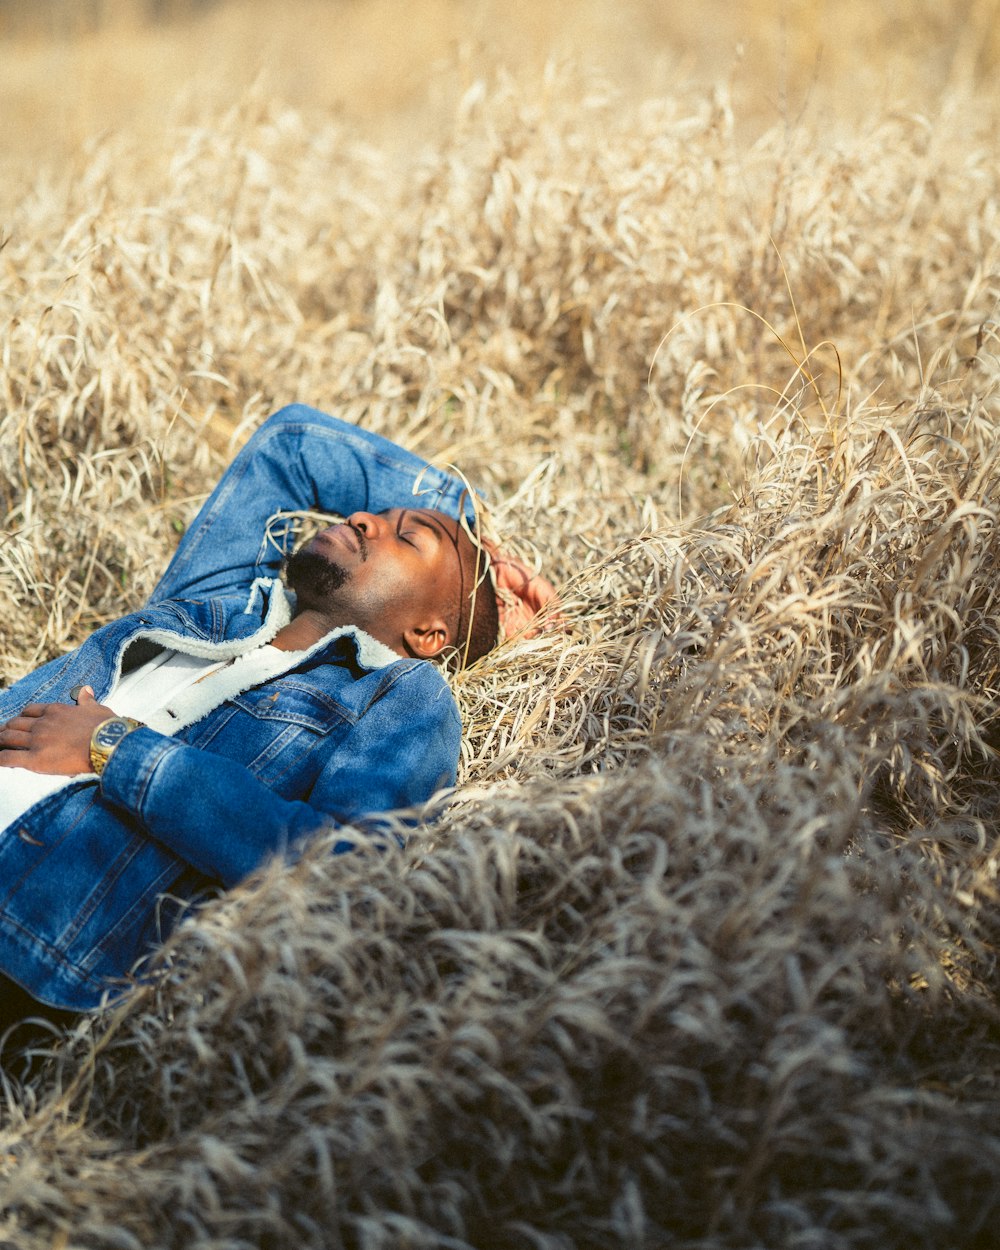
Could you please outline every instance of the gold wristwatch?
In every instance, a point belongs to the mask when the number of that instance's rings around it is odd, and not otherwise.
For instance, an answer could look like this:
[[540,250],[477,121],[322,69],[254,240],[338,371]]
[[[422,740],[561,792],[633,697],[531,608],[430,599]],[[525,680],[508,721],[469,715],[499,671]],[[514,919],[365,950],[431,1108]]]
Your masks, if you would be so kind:
[[98,776],[102,774],[114,750],[127,734],[138,728],[143,727],[143,723],[130,717],[114,716],[99,723],[92,732],[89,750],[91,768]]

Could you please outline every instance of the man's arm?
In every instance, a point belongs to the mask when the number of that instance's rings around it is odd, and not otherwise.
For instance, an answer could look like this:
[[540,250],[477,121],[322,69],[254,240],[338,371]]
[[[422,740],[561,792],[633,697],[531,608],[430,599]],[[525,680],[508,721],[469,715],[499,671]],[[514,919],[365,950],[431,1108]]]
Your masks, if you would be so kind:
[[[460,720],[438,670],[418,662],[401,675],[353,727],[321,769],[306,802],[285,799],[263,784],[241,763],[143,727],[127,734],[113,750],[100,778],[100,796],[198,870],[230,887],[274,853],[283,852],[309,834],[426,801],[436,791],[454,783],[454,766],[459,752]],[[84,691],[79,705],[33,704],[0,731],[0,766],[27,766],[41,772],[73,775],[90,771],[89,738],[96,725],[114,713]]]
[[276,576],[295,536],[284,520],[267,526],[276,513],[314,510],[347,516],[358,510],[379,512],[392,507],[413,506],[419,490],[419,507],[435,508],[457,518],[464,488],[462,482],[382,437],[303,405],[290,405],[268,419],[241,450],[191,524],[149,601],[230,593],[248,587],[256,577]]
[[201,872],[231,887],[274,853],[282,853],[316,831],[355,822],[363,826],[365,817],[422,803],[438,790],[454,783],[454,764],[459,752],[460,720],[437,671],[425,664],[417,664],[378,700],[348,735],[318,777],[306,802],[284,799],[255,778],[244,765],[142,727],[129,734],[117,745],[101,776],[101,795],[106,801],[138,821],[143,829]]

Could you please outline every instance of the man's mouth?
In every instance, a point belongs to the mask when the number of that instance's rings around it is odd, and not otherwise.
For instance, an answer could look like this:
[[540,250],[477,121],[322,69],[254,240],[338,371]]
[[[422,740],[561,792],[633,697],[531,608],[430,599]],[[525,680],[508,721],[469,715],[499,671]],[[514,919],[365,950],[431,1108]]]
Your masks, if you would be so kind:
[[349,522],[344,522],[320,533],[317,538],[325,542],[339,542],[359,555],[361,562],[368,560],[368,542],[363,532]]

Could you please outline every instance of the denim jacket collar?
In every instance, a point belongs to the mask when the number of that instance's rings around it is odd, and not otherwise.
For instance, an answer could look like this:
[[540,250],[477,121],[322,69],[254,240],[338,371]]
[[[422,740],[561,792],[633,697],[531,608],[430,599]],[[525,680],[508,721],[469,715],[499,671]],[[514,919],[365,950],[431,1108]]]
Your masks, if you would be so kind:
[[170,709],[163,709],[148,716],[145,721],[152,729],[171,735],[195,723],[226,701],[326,652],[343,638],[353,646],[356,666],[372,673],[403,658],[357,626],[350,625],[334,628],[306,650],[270,653],[261,650],[293,616],[294,598],[278,580],[257,579],[247,602],[247,611],[252,611],[259,594],[267,594],[267,612],[260,630],[235,644],[223,645],[202,643],[160,630],[145,631],[141,637],[187,654],[202,655],[214,660],[241,661],[215,674],[204,685],[196,683],[172,701]]

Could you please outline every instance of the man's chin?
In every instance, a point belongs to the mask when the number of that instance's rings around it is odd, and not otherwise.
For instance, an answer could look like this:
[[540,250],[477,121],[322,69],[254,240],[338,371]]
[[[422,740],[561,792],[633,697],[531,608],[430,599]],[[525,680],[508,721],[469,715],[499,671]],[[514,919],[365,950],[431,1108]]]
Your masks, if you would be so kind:
[[338,563],[308,548],[300,548],[287,559],[284,571],[285,583],[295,594],[299,609],[310,607],[323,607],[334,593],[350,580],[350,572]]

